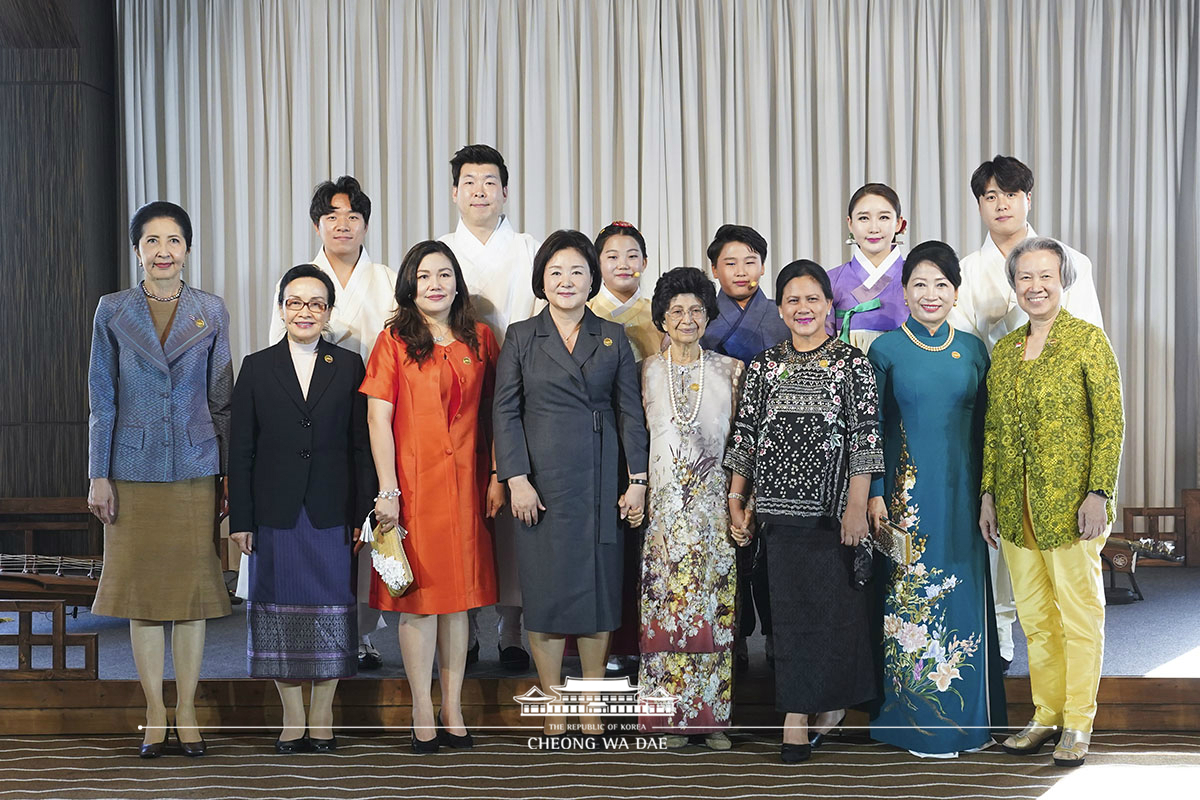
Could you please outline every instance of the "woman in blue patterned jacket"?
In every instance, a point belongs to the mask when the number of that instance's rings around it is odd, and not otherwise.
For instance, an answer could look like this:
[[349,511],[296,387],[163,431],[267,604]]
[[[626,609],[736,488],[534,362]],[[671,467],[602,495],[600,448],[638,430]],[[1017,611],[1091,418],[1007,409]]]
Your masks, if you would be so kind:
[[162,755],[168,732],[163,693],[164,627],[172,621],[172,651],[177,693],[175,724],[183,754],[196,757],[206,752],[195,715],[194,699],[203,651],[206,619],[229,615],[230,605],[214,543],[216,517],[226,498],[219,484],[227,462],[232,381],[228,314],[221,298],[185,285],[180,274],[191,251],[192,229],[188,214],[176,204],[158,201],[140,207],[130,222],[130,241],[146,278],[135,287],[101,297],[95,316],[89,373],[89,508],[105,525],[104,566],[92,611],[97,614],[128,618],[135,663],[147,702],[146,734],[139,754],[146,759]]

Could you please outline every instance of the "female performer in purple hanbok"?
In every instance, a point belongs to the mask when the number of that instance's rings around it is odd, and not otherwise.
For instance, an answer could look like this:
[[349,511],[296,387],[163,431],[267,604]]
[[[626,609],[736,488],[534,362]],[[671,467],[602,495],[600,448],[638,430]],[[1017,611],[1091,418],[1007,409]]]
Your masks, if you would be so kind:
[[897,329],[908,317],[901,278],[904,260],[902,251],[897,241],[907,224],[902,215],[899,197],[891,187],[880,183],[868,183],[858,189],[852,196],[848,205],[847,220],[853,252],[849,261],[828,271],[834,294],[834,312],[826,325],[829,335],[840,334],[841,339],[866,353],[874,339],[886,332]]

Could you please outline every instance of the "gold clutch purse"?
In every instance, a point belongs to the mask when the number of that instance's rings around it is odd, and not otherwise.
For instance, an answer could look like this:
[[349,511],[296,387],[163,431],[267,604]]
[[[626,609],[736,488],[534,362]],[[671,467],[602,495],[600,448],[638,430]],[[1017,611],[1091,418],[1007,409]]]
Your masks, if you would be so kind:
[[871,536],[872,545],[876,552],[885,555],[897,564],[910,565],[914,563],[915,557],[912,536],[909,532],[898,527],[887,519],[881,521]]
[[364,541],[370,544],[372,548],[371,558],[373,567],[387,588],[391,597],[401,597],[414,583],[414,575],[403,545],[403,540],[407,535],[407,530],[398,526],[386,532],[381,532],[378,525],[371,526],[373,511],[365,520],[362,528]]

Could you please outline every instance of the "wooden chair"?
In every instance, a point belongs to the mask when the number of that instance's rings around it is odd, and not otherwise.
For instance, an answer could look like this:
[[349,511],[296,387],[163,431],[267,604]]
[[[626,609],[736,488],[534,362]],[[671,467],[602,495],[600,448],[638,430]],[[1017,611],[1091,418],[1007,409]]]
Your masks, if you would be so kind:
[[[1149,539],[1156,543],[1169,543],[1173,545],[1175,558],[1172,564],[1200,565],[1200,489],[1189,489],[1181,492],[1182,505],[1174,507],[1125,507],[1122,511],[1122,537],[1112,537],[1106,544],[1101,554],[1104,566],[1109,572],[1109,585],[1106,590],[1107,601],[1116,605],[1145,599],[1136,580],[1136,570],[1139,560],[1154,557],[1130,548],[1127,542]],[[1125,588],[1115,585],[1118,572],[1129,576],[1130,588]],[[1174,531],[1164,531],[1162,522],[1167,519],[1174,520]],[[1141,532],[1136,531],[1138,519],[1144,519],[1146,530]]]

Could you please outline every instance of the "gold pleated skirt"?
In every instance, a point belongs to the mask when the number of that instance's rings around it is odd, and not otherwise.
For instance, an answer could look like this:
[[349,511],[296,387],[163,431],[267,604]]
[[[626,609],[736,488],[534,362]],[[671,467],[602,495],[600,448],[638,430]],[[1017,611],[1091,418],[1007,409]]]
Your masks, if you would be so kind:
[[204,619],[227,616],[232,612],[214,541],[216,478],[210,476],[167,483],[113,481],[117,502],[117,519],[104,530],[104,564],[92,610],[95,614],[132,619],[163,621]]

